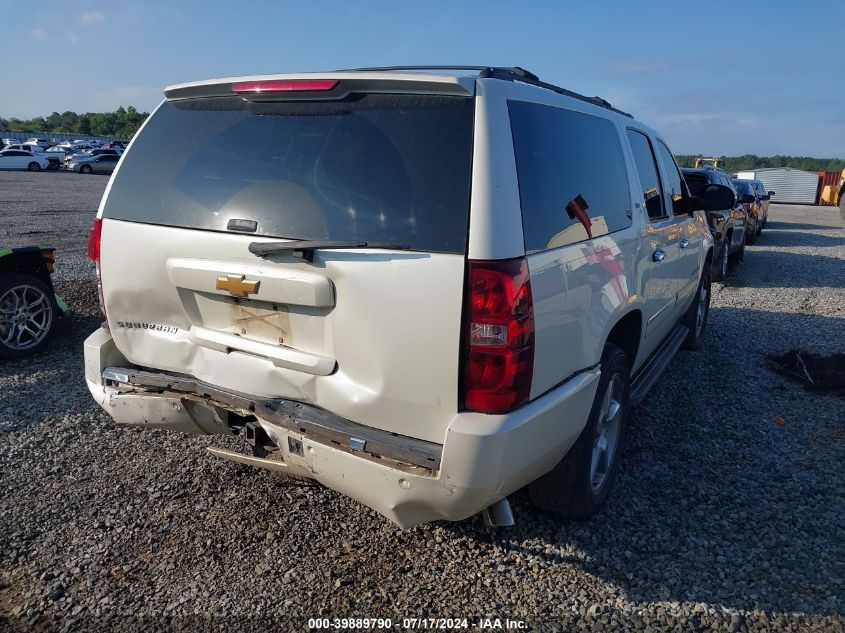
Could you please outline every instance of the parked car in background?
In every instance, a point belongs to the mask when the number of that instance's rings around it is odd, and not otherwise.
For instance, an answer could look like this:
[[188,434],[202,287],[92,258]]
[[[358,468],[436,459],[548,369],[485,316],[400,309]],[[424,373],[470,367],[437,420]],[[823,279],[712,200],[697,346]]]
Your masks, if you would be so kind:
[[67,169],[86,174],[98,173],[103,174],[109,174],[113,172],[119,160],[119,156],[112,154],[105,154],[92,156],[77,155],[73,156],[67,164]]
[[44,149],[37,145],[22,143],[14,143],[6,146],[4,149],[13,150],[19,150],[32,153],[48,160],[48,168],[57,169],[61,167],[64,161],[54,153],[49,155]]
[[67,161],[75,152],[69,147],[65,147],[56,145],[46,150],[45,156],[52,160],[54,157],[60,161],[60,167],[64,167]]
[[682,168],[683,175],[691,194],[695,196],[709,184],[718,184],[728,188],[734,193],[734,200],[731,205],[723,209],[708,212],[707,217],[710,230],[714,240],[714,248],[716,255],[713,260],[713,278],[719,282],[726,277],[731,263],[735,263],[744,259],[747,219],[747,215],[744,207],[739,200],[732,181],[724,171],[718,168],[705,167],[700,169],[692,168]]
[[33,137],[26,140],[24,144],[37,146],[43,150],[45,150],[54,144],[50,140],[42,138],[37,138]]
[[769,206],[771,197],[775,195],[776,191],[767,191],[762,181],[756,179],[750,180],[738,178],[735,180],[739,180],[750,183],[754,189],[759,201],[763,208],[763,222],[760,228],[765,228],[767,220]]
[[0,169],[39,171],[42,169],[46,169],[50,166],[50,162],[43,154],[38,154],[30,151],[18,149],[6,149],[0,152]]
[[535,505],[561,517],[582,519],[593,515],[608,496],[620,462],[630,407],[644,397],[679,348],[700,349],[709,314],[712,241],[702,210],[730,208],[736,193],[725,185],[704,182],[690,198],[672,154],[658,133],[604,101],[547,84],[521,68],[472,71],[348,72],[198,82],[167,88],[166,98],[127,150],[91,230],[88,254],[96,263],[107,324],[85,340],[85,378],[95,400],[119,423],[200,433],[243,434],[254,454],[213,447],[218,457],[317,480],[358,500],[404,527],[438,519],[461,520],[483,510],[492,524],[509,524],[506,496],[527,485]]
[[734,185],[740,202],[743,206],[746,212],[747,222],[746,243],[751,245],[755,243],[762,230],[766,220],[766,214],[763,206],[762,201],[750,181],[731,179]]
[[0,248],[0,359],[18,358],[35,352],[47,343],[57,328],[58,321],[68,313],[68,308],[64,301],[55,294],[51,279],[55,263],[55,249],[38,247]]

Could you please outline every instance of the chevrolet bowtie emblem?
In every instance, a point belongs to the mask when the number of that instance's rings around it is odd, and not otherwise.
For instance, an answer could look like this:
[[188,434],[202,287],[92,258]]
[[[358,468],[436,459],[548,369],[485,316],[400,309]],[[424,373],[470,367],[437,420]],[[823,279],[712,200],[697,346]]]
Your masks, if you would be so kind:
[[217,277],[216,282],[216,289],[228,291],[232,296],[239,297],[245,297],[258,291],[260,281],[246,280],[244,275],[232,275],[230,274],[222,277]]

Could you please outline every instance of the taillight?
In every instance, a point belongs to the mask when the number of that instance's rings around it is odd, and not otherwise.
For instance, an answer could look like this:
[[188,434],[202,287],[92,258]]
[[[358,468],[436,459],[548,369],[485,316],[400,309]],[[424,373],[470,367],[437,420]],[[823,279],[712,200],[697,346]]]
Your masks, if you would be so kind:
[[105,319],[101,326],[105,329],[109,329],[108,319],[104,301],[100,260],[102,225],[102,218],[95,218],[89,233],[88,246],[88,257],[95,263],[97,280],[98,297],[101,311]]
[[533,303],[527,261],[523,258],[506,260],[469,262],[466,315],[467,330],[465,334],[463,364],[464,388],[464,409],[472,411],[494,414],[511,411],[528,401],[532,384],[534,353],[534,326]]
[[88,244],[88,258],[95,262],[99,262],[100,258],[100,250],[102,227],[102,218],[95,218],[92,226],[89,231]]
[[231,87],[232,92],[236,94],[254,94],[288,92],[317,92],[330,91],[338,84],[338,80],[286,80],[278,81],[269,80],[265,81],[256,81],[235,83]]

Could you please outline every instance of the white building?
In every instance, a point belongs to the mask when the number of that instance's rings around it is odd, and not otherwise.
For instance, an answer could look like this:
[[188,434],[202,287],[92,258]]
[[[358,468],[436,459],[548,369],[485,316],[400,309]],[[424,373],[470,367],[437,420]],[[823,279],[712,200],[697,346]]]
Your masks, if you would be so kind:
[[786,167],[764,168],[751,171],[737,172],[737,179],[756,179],[761,181],[767,191],[774,191],[773,202],[804,204],[815,204],[819,185],[819,175],[815,172],[811,172]]

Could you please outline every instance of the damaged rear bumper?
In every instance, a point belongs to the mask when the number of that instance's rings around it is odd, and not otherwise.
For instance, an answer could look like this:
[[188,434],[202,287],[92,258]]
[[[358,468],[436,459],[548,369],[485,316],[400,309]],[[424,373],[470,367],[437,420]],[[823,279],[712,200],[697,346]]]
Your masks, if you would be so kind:
[[215,448],[212,453],[230,460],[311,478],[368,506],[404,528],[432,520],[460,520],[475,514],[550,470],[577,439],[589,414],[597,384],[598,370],[582,373],[560,387],[507,415],[457,413],[450,423],[442,445],[397,435],[346,420],[316,407],[290,401],[252,397],[200,382],[191,377],[132,368],[115,346],[108,331],[99,329],[85,341],[86,382],[94,398],[118,423],[196,433],[232,433],[227,414],[253,416],[281,451],[272,458],[264,459]]

